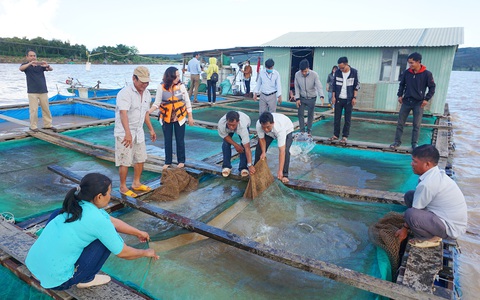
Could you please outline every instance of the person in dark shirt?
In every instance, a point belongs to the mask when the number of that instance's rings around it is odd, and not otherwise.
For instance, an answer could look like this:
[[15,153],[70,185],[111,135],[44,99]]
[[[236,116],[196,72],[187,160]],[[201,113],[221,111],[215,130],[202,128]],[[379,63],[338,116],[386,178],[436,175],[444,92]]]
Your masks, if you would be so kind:
[[[411,141],[412,149],[416,148],[418,144],[419,133],[423,114],[424,107],[428,104],[429,100],[434,96],[436,86],[431,72],[427,70],[425,66],[421,64],[422,56],[420,53],[414,52],[408,56],[409,69],[402,73],[397,95],[398,97],[398,101],[401,105],[398,120],[394,143],[390,145],[390,149],[395,149],[401,145],[401,140],[405,123],[410,111],[413,111],[413,125]],[[427,87],[428,89],[428,93],[426,93]]]
[[52,125],[52,116],[49,108],[48,97],[48,93],[44,71],[51,71],[54,69],[45,61],[37,61],[36,51],[31,50],[26,51],[26,58],[28,62],[24,63],[20,66],[19,70],[25,73],[27,84],[27,90],[29,102],[30,128],[34,132],[38,131],[38,109],[39,103],[42,110],[43,125],[44,129],[56,130]]

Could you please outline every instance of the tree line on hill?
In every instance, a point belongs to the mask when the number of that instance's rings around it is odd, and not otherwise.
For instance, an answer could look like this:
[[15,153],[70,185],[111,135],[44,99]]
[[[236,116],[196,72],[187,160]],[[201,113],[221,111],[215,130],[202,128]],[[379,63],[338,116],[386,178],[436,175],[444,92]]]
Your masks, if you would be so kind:
[[75,62],[82,62],[89,61],[93,63],[131,63],[135,64],[148,63],[159,63],[167,61],[171,61],[171,57],[163,55],[139,55],[137,47],[119,44],[114,47],[110,46],[100,46],[94,49],[90,52],[85,45],[81,45],[77,44],[73,45],[68,42],[61,41],[55,39],[49,40],[39,37],[32,39],[14,37],[12,38],[0,38],[0,56],[9,57],[24,58],[27,50],[32,49],[36,51],[38,57],[64,63]]
[[[17,62],[25,57],[26,50],[31,49],[36,51],[38,57],[53,60],[60,63],[78,62],[82,63],[88,61],[95,63],[130,63],[134,64],[151,63],[170,63],[175,62],[180,63],[182,60],[182,56],[178,54],[153,54],[139,55],[137,47],[119,44],[114,47],[110,46],[100,46],[89,52],[85,45],[81,45],[77,44],[73,45],[67,42],[54,39],[50,41],[40,37],[32,39],[14,37],[12,38],[0,38],[0,57],[10,57],[10,59],[1,59],[0,62]],[[480,48],[459,48],[455,55],[453,66],[453,70],[460,71],[480,71]]]

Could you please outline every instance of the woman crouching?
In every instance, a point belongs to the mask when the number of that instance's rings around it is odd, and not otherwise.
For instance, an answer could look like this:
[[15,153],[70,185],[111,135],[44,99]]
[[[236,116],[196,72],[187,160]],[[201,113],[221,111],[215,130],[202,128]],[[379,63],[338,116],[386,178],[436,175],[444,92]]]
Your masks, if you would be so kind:
[[79,186],[70,190],[66,195],[61,209],[53,212],[41,235],[30,249],[26,259],[26,266],[39,281],[42,287],[57,290],[65,290],[76,284],[79,289],[108,283],[111,278],[107,275],[101,275],[97,274],[110,254],[113,253],[122,259],[134,259],[145,257],[159,258],[152,249],[137,249],[126,245],[118,232],[136,236],[142,242],[149,241],[149,233],[139,230],[116,218],[109,216],[102,208],[106,207],[111,197],[111,179],[104,175],[97,173],[90,173],[83,177]]

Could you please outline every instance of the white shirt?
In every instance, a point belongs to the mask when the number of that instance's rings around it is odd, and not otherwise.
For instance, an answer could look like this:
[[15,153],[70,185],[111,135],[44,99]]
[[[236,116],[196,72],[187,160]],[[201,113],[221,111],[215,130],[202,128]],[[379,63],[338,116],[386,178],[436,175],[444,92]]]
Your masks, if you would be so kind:
[[236,130],[232,131],[227,126],[226,114],[221,118],[218,123],[218,132],[219,136],[223,139],[233,132],[238,134],[241,140],[243,145],[250,143],[250,137],[248,128],[251,124],[251,120],[249,116],[242,112],[238,111],[239,115],[239,121]]
[[277,143],[278,147],[285,146],[286,142],[286,136],[290,133],[294,131],[294,127],[292,121],[286,116],[282,114],[276,113],[272,113],[274,121],[274,125],[271,132],[268,133],[264,132],[260,123],[257,119],[256,127],[258,138],[265,138],[265,134],[275,139],[277,139]]
[[120,111],[126,109],[129,123],[129,128],[132,135],[132,139],[134,143],[141,143],[145,141],[145,136],[143,128],[146,114],[150,107],[151,99],[151,95],[147,88],[142,95],[138,92],[133,84],[122,89],[117,95],[115,114],[115,120],[114,137],[125,137],[125,131],[121,122]]
[[415,192],[412,207],[419,209],[424,209],[432,212],[440,218],[445,224],[448,237],[456,238],[466,232],[467,220],[467,205],[463,194],[455,182],[442,170],[435,166],[420,176],[420,182],[417,186]]
[[350,70],[347,72],[342,72],[343,77],[343,81],[341,91],[339,96],[337,97],[343,99],[347,99],[347,81],[350,74]]

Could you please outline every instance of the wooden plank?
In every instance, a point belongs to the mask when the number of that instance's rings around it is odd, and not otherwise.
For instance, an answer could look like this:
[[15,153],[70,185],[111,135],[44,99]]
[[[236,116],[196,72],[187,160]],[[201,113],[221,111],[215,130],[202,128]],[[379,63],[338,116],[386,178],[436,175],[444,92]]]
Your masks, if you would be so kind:
[[437,129],[435,143],[434,147],[435,146],[438,150],[440,154],[440,157],[445,158],[449,157],[449,142],[452,128],[450,127],[452,126],[447,126],[447,119],[443,118],[439,120],[440,124],[444,124],[448,129]]
[[404,205],[403,193],[398,193],[369,189],[364,189],[353,187],[329,184],[324,183],[290,179],[290,181],[284,185],[293,189],[335,195],[355,200],[374,202]]
[[[376,119],[367,118],[355,117],[351,116],[353,117],[350,119],[354,120],[372,123],[379,124],[397,125],[397,121],[393,121]],[[423,123],[422,122],[421,127],[428,128],[441,128],[443,129],[449,126],[444,125],[430,124]],[[405,126],[411,126],[414,124],[411,122],[407,122],[406,121]]]
[[98,102],[100,101],[82,99],[78,98],[74,98],[73,101],[74,102],[92,105],[93,106],[99,107],[110,110],[115,110],[116,105],[104,102]]
[[22,120],[11,117],[6,115],[0,114],[0,119],[2,119],[16,124],[29,127],[30,125],[30,123]]
[[409,254],[407,260],[405,272],[403,278],[403,284],[416,290],[429,293],[433,293],[433,286],[435,278],[439,271],[443,269],[442,261],[443,255],[443,247],[441,242],[440,245],[436,247],[428,248],[409,247],[407,250]]
[[398,147],[394,150],[389,148],[389,144],[378,143],[366,142],[358,141],[349,139],[346,144],[340,143],[340,140],[334,141],[329,141],[328,138],[330,137],[312,136],[313,140],[318,144],[322,144],[333,145],[339,147],[350,147],[362,149],[375,150],[383,151],[388,152],[406,153],[411,153],[411,146],[402,146]]

